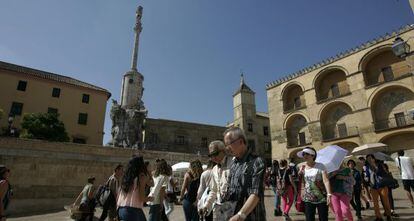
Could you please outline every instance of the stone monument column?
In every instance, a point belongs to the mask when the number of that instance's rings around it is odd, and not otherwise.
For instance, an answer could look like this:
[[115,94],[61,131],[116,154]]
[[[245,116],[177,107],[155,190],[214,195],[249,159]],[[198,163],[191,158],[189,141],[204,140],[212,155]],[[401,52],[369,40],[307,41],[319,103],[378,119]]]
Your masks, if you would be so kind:
[[132,56],[132,60],[131,69],[124,74],[122,84],[120,103],[119,105],[114,99],[111,110],[112,128],[111,132],[112,134],[112,145],[119,147],[128,147],[139,148],[143,146],[143,124],[147,115],[147,111],[142,100],[143,90],[143,82],[144,78],[142,74],[138,72],[137,68],[138,56],[139,37],[142,30],[142,25],[141,21],[143,9],[142,6],[138,6],[136,13],[136,21],[134,29],[135,33],[134,46]]
[[134,46],[132,56],[131,70],[125,73],[122,84],[121,97],[121,103],[120,105],[124,108],[128,108],[139,107],[142,105],[142,101],[141,101],[143,93],[144,88],[143,87],[143,82],[144,78],[142,74],[137,71],[139,40],[140,34],[142,30],[142,25],[141,21],[143,9],[142,6],[138,6],[136,13],[136,21],[134,29],[135,33]]

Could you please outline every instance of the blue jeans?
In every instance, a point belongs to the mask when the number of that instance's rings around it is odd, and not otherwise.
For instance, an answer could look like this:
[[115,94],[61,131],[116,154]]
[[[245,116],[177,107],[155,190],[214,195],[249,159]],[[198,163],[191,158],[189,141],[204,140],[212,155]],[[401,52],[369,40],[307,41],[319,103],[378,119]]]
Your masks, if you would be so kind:
[[280,211],[280,206],[281,198],[278,193],[275,186],[272,186],[272,189],[275,195],[275,199],[274,204],[275,209],[279,209]]
[[146,221],[146,219],[143,210],[139,208],[129,207],[120,207],[118,211],[118,213],[120,221]]
[[196,206],[192,205],[194,204],[189,201],[190,200],[184,199],[183,202],[183,207],[184,213],[186,220],[187,221],[199,221],[199,217]]
[[157,205],[150,205],[149,216],[149,221],[160,221],[161,219],[161,214],[162,210],[161,209],[161,205],[159,204],[155,204]]

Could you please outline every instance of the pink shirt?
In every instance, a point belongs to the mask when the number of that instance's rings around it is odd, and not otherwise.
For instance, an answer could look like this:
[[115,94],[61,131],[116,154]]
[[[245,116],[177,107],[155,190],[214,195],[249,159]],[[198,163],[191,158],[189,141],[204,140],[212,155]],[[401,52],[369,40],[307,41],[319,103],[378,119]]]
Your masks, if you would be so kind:
[[117,201],[117,206],[120,207],[126,207],[143,208],[143,204],[144,202],[143,197],[146,197],[143,195],[144,196],[140,196],[140,188],[137,184],[137,178],[135,178],[133,187],[131,187],[129,192],[127,193],[126,193],[122,190],[120,190]]

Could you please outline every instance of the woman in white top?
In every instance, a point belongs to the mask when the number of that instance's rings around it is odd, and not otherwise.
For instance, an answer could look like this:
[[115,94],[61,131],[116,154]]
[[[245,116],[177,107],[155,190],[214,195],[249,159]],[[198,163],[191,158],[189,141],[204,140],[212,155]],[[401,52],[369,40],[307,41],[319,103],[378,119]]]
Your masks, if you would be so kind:
[[325,166],[323,164],[315,162],[317,155],[316,150],[311,147],[305,147],[303,150],[297,153],[298,157],[302,158],[306,161],[305,165],[301,166],[299,174],[303,177],[305,185],[303,196],[302,198],[305,203],[305,213],[306,221],[314,221],[316,209],[318,210],[319,221],[328,221],[328,205],[330,204],[332,195],[331,192],[330,184]]
[[150,191],[149,197],[151,197],[154,199],[150,202],[149,203],[150,207],[149,214],[149,221],[160,221],[163,211],[162,203],[165,197],[165,189],[166,191],[168,177],[171,175],[170,172],[167,162],[163,159],[157,159],[156,162],[156,168],[153,176],[154,184]]
[[142,156],[134,156],[128,163],[122,182],[121,186],[121,190],[118,196],[117,203],[119,219],[123,221],[146,221],[146,219],[143,210],[142,210],[144,202],[152,200],[150,197],[146,197],[145,193],[145,189],[147,185],[151,185],[152,178],[148,172]]

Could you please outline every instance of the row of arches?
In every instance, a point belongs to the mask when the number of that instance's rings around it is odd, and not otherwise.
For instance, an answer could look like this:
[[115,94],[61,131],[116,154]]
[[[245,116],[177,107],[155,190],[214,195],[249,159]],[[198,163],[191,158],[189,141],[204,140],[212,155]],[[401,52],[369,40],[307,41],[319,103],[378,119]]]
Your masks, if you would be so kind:
[[[406,86],[394,84],[380,88],[370,97],[368,106],[371,107],[372,123],[375,131],[380,131],[395,128],[399,128],[411,125],[414,125],[414,91]],[[323,106],[319,112],[320,130],[322,140],[326,141],[353,136],[359,136],[358,121],[363,118],[354,116],[355,110],[351,104],[341,100],[335,100]],[[310,144],[312,140],[310,135],[315,136],[315,134],[311,134],[307,124],[311,121],[306,114],[300,110],[289,115],[284,122],[283,127],[286,131],[287,143],[287,147],[295,147]]]
[[[382,143],[387,144],[388,148],[388,154],[391,154],[399,151],[400,150],[406,150],[407,148],[414,147],[414,131],[407,131],[403,132],[398,132],[385,136],[378,140],[378,142]],[[353,149],[364,144],[348,141],[344,142],[339,142],[333,143],[333,145],[337,145],[343,148],[348,150],[348,153],[351,153]],[[303,149],[299,148],[298,149],[292,150],[289,154],[289,158],[296,158],[296,153]]]
[[[397,79],[410,73],[410,65],[404,60],[394,55],[389,44],[374,49],[367,53],[361,60],[359,64],[359,69],[363,74],[365,85],[367,87],[373,86]],[[335,98],[347,95],[351,93],[347,80],[348,72],[345,68],[338,66],[332,66],[324,69],[319,72],[314,79],[312,85],[316,94],[316,99],[318,103]],[[306,102],[304,94],[305,88],[300,82],[291,82],[282,89],[283,108],[285,112],[295,110],[306,107]]]

